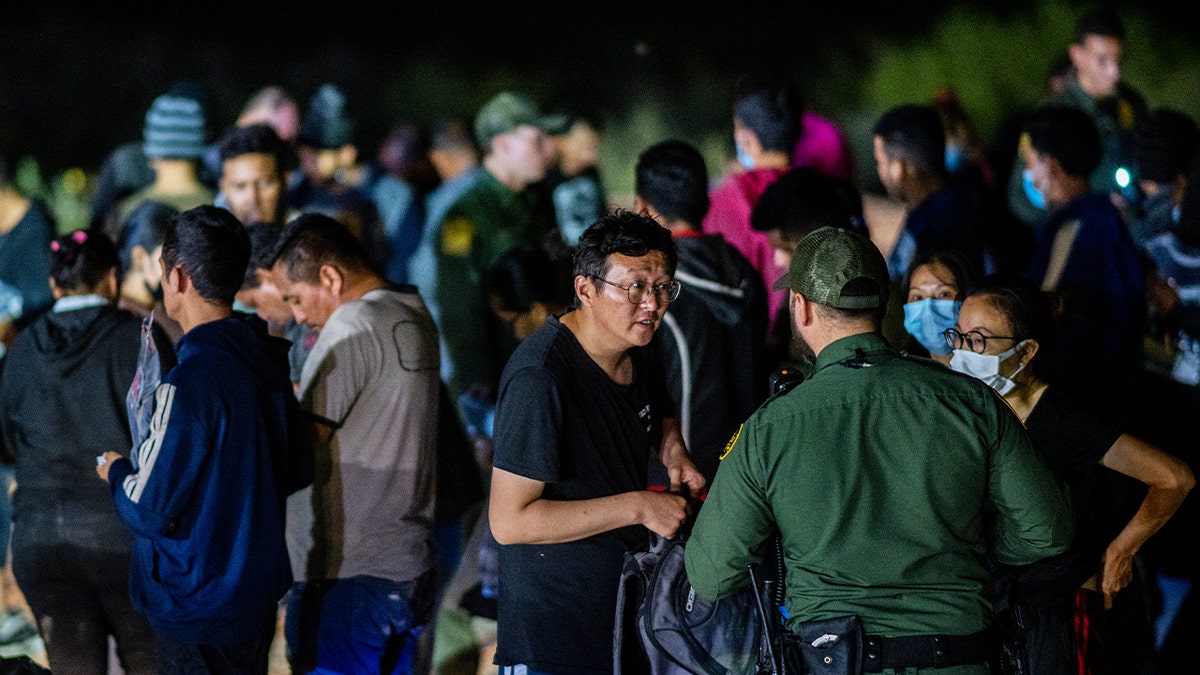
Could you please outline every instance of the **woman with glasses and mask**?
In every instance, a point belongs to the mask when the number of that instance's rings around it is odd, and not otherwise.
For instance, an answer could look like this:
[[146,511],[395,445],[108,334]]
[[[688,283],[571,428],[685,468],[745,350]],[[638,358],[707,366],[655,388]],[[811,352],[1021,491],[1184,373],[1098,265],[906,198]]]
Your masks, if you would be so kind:
[[[951,367],[992,385],[1025,424],[1035,449],[1068,491],[1076,521],[1076,535],[1069,552],[1022,569],[998,569],[996,611],[1002,627],[1009,618],[1024,626],[1024,644],[1007,643],[1006,654],[1026,660],[1028,672],[1079,673],[1140,673],[1154,645],[1139,573],[1138,550],[1176,513],[1195,481],[1186,463],[1138,438],[1123,432],[1064,391],[1040,378],[1034,359],[1047,340],[1054,314],[1052,297],[1024,280],[990,277],[965,296],[955,327],[944,332],[952,350]],[[1146,485],[1140,504],[1130,491],[1131,479]]]
[[904,327],[914,343],[907,348],[910,353],[927,353],[929,357],[949,367],[952,348],[947,344],[944,334],[945,330],[954,327],[962,303],[961,299],[973,284],[975,272],[968,258],[957,251],[921,252],[911,262],[902,287],[906,289],[906,300],[904,306]]

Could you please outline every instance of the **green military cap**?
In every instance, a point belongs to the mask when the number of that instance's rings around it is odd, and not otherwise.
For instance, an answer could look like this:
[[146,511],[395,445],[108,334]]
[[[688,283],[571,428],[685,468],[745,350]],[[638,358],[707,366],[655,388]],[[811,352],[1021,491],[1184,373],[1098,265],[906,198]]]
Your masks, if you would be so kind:
[[776,281],[773,288],[777,290],[789,288],[812,302],[829,307],[844,309],[867,309],[880,307],[886,304],[889,290],[889,278],[886,264],[880,251],[870,239],[863,235],[844,228],[822,227],[805,236],[796,246],[788,273]]
[[517,93],[506,91],[496,95],[481,108],[475,119],[475,132],[477,139],[481,144],[485,144],[497,135],[509,132],[521,126],[527,125],[535,127],[549,133],[554,133],[562,128],[564,121],[561,116],[543,115],[527,97]]

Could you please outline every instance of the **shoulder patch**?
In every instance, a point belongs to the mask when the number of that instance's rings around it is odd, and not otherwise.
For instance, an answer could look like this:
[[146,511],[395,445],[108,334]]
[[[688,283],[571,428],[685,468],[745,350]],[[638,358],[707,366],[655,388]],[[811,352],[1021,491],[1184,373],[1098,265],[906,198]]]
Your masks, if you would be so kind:
[[1133,106],[1126,99],[1119,99],[1117,105],[1117,113],[1118,123],[1121,128],[1128,130],[1133,128],[1136,123],[1136,118]]
[[457,217],[445,222],[442,229],[441,250],[446,255],[462,257],[470,254],[476,230],[476,224],[471,220],[464,217]]
[[718,460],[723,460],[729,454],[739,438],[745,424],[742,424],[726,444],[722,453],[718,458]]

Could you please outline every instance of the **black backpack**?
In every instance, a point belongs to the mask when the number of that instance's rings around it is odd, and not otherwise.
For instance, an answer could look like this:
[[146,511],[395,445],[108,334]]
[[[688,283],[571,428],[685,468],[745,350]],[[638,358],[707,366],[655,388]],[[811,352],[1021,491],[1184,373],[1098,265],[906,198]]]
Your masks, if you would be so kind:
[[[667,539],[652,534],[651,545],[647,551],[626,553],[618,594],[614,638],[614,674],[621,675],[623,669],[647,670],[654,675],[689,673],[701,675],[739,675],[778,671],[774,654],[774,640],[780,624],[777,612],[767,612],[764,607],[773,606],[772,593],[755,582],[721,600],[709,601],[698,596],[687,579],[684,563],[685,538]],[[631,649],[626,646],[631,641],[638,643]]]

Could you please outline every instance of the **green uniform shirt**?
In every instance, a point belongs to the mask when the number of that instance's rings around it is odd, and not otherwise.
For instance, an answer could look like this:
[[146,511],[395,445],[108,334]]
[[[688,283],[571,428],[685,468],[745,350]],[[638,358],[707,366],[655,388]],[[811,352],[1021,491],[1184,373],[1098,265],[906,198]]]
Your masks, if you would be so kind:
[[440,225],[436,240],[435,285],[434,294],[439,310],[439,328],[449,363],[445,370],[450,390],[455,398],[476,382],[496,383],[502,364],[497,361],[506,352],[505,341],[495,334],[483,285],[486,270],[500,255],[520,244],[540,244],[548,229],[534,191],[528,190],[517,193],[500,183],[490,172],[484,171],[476,184],[450,207]]
[[983,630],[992,620],[986,555],[1006,564],[1024,564],[1066,550],[1073,530],[1068,503],[1041,458],[1034,452],[1019,419],[987,385],[926,359],[900,356],[877,334],[860,334],[834,341],[819,354],[813,375],[788,393],[772,398],[749,418],[727,449],[685,548],[687,573],[698,595],[721,598],[747,582],[747,563],[759,561],[762,548],[776,526],[782,534],[786,572],[786,606],[793,622],[859,614],[867,632],[887,637],[936,633],[968,634]]

